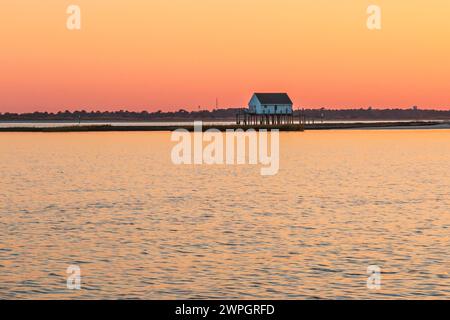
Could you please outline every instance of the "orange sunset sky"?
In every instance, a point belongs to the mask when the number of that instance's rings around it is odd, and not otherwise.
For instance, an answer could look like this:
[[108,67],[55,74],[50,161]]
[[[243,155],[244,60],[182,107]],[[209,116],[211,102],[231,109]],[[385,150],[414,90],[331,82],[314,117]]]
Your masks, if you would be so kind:
[[[236,107],[246,105],[252,92],[278,91],[289,92],[296,106],[319,108],[392,107],[450,108],[450,1],[446,0],[218,0],[2,0],[0,6],[0,112],[58,111],[67,109],[106,110],[166,110],[214,108],[216,96],[220,107]],[[367,8],[372,3],[382,8],[382,31],[371,31],[366,28]],[[71,31],[66,28],[66,9],[71,3],[81,7],[81,31]]]

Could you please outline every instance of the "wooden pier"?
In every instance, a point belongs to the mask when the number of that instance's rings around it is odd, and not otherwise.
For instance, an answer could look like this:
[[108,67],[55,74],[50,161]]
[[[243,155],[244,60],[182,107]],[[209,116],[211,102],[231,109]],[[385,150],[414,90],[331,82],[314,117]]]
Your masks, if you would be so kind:
[[306,120],[305,116],[301,113],[297,116],[292,113],[290,114],[261,114],[251,113],[244,111],[236,114],[236,125],[244,127],[261,127],[261,126],[274,128],[293,127],[297,127],[297,131],[303,131]]

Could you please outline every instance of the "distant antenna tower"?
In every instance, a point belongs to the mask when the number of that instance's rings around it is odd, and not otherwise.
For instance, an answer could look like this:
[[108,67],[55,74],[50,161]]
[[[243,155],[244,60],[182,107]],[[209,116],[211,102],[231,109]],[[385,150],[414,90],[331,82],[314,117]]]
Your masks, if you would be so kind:
[[215,109],[218,109],[219,102],[217,97],[216,100]]

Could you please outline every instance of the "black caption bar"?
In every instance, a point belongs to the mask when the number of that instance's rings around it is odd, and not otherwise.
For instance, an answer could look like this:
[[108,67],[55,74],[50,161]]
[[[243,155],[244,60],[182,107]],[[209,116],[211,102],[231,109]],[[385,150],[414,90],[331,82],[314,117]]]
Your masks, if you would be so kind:
[[98,315],[99,319],[111,315],[118,319],[170,319],[184,320],[189,319],[261,319],[309,319],[311,314],[315,318],[329,316],[335,317],[339,315],[361,319],[366,317],[383,319],[391,311],[390,307],[398,307],[404,316],[421,314],[430,316],[442,309],[449,310],[450,303],[446,301],[315,301],[268,301],[256,300],[252,301],[242,300],[207,301],[201,300],[187,300],[183,301],[4,301],[0,302],[0,310],[19,316],[23,314],[54,316],[64,320],[66,317],[83,319],[87,316],[91,318]]

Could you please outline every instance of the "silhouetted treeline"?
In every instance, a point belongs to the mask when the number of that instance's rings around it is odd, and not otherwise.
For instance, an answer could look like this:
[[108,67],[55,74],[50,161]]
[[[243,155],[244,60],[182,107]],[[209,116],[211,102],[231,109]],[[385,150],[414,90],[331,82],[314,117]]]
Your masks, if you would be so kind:
[[450,120],[450,109],[444,110],[418,109],[419,108],[403,109],[376,109],[370,108],[362,109],[327,109],[323,108],[321,109],[308,109],[304,110],[304,113],[307,117],[315,119],[336,120]]
[[0,113],[0,121],[80,121],[78,120],[87,121],[168,121],[199,120],[207,119],[214,120],[219,120],[234,119],[236,113],[240,109],[220,109],[212,111],[204,110],[189,112],[183,109],[173,112],[164,112],[160,111],[154,112],[149,112],[145,111],[139,112],[123,111],[125,110],[115,111],[104,111],[106,112],[95,111],[89,112],[84,110],[71,112],[67,111],[54,113],[44,112],[24,113],[20,114],[14,113]]
[[[191,111],[191,112],[181,109],[175,112],[150,112],[144,111],[140,112],[120,111],[104,112],[96,111],[90,112],[82,110],[72,112],[68,111],[53,113],[43,112],[25,113],[21,114],[13,113],[0,113],[0,121],[100,121],[132,121],[136,122],[145,121],[183,121],[204,120],[208,121],[221,120],[223,121],[230,120],[234,121],[236,113],[245,109],[230,108],[226,109]],[[411,109],[349,109],[343,110],[321,108],[323,109],[306,109],[303,111],[307,118],[330,120],[450,120],[450,110],[433,110],[413,108]],[[296,116],[300,111],[295,111]]]

